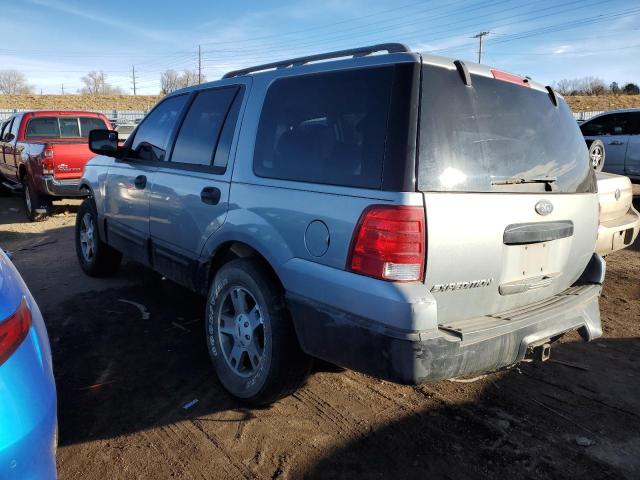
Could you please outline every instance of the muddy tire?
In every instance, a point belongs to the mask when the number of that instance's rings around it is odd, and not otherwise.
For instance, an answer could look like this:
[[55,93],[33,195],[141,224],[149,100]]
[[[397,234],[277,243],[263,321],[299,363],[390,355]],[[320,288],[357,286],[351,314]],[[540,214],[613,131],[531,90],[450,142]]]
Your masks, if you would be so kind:
[[80,207],[76,218],[75,233],[76,252],[81,267],[86,274],[93,277],[100,277],[112,275],[118,270],[122,259],[122,254],[105,243],[101,241],[98,231],[98,221],[95,203],[92,197],[86,197]]
[[208,350],[219,380],[227,391],[240,401],[254,405],[268,404],[293,393],[305,381],[311,366],[311,358],[301,351],[290,316],[285,304],[282,290],[270,272],[260,262],[247,258],[234,260],[224,265],[215,276],[208,296],[205,327]]
[[29,220],[33,222],[38,222],[46,220],[52,207],[51,200],[37,192],[29,176],[25,176],[23,180],[23,195],[25,212]]
[[605,149],[604,145],[602,141],[595,139],[589,146],[589,159],[591,167],[597,172],[602,171],[605,161]]

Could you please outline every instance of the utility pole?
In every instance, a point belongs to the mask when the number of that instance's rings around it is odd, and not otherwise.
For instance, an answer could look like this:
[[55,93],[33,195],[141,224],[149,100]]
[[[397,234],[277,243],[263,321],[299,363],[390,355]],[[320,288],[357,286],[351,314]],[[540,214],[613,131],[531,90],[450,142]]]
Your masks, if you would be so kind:
[[62,83],[61,86],[61,93],[62,95],[66,94],[64,92],[64,83]]
[[132,71],[133,89],[133,93],[135,97],[137,92],[136,89],[136,80],[135,67],[136,66],[132,65]]
[[483,37],[489,34],[491,32],[487,31],[483,31],[472,37],[474,38],[478,38],[479,40],[478,61],[478,63],[481,63],[482,59],[483,43]]
[[198,45],[198,84],[201,84],[202,78],[202,73],[201,54],[201,47],[202,46]]

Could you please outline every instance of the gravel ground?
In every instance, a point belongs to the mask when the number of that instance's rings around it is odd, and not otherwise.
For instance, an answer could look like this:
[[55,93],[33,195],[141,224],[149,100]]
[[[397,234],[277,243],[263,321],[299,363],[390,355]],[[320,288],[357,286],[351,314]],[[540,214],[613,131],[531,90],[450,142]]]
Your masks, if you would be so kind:
[[[587,345],[571,335],[552,348],[552,360],[543,364],[527,364],[468,383],[446,381],[418,387],[401,386],[349,371],[338,373],[316,371],[298,393],[267,408],[247,409],[226,395],[214,376],[203,339],[204,300],[130,262],[114,277],[104,281],[86,277],[77,265],[72,239],[77,201],[57,205],[56,215],[41,224],[26,223],[19,198],[0,198],[0,245],[13,252],[15,262],[40,305],[49,329],[59,398],[59,433],[58,466],[60,479],[149,478],[427,478],[497,478],[640,478],[640,242],[607,258],[608,271],[601,306],[605,337]],[[147,319],[136,306],[121,300],[137,302],[150,313]]]

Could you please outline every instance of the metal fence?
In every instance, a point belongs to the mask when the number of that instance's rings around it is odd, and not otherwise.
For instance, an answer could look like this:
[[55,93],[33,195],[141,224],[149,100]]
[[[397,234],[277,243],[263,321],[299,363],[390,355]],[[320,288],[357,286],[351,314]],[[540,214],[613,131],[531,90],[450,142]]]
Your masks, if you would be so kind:
[[574,118],[577,120],[583,121],[588,119],[596,115],[603,113],[605,113],[605,111],[590,111],[586,112],[573,112]]
[[[132,123],[144,117],[147,112],[146,110],[93,110],[93,111],[104,114],[110,121],[114,121],[116,123]],[[33,109],[0,109],[0,121],[5,119],[16,113],[24,111],[33,111]]]
[[[144,110],[97,110],[97,112],[104,114],[108,119],[117,123],[134,123],[143,117],[148,112]],[[605,112],[603,111],[590,111],[586,112],[573,112],[573,115],[576,120],[586,120],[596,115]],[[6,109],[4,110],[0,110],[0,120],[3,120],[11,116],[12,114],[23,111],[29,111],[22,109]]]

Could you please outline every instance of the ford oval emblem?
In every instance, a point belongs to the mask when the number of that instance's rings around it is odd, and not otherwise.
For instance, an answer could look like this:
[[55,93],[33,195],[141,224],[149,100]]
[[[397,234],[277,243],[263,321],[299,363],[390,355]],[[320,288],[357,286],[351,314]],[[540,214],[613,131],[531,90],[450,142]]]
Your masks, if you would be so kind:
[[614,194],[616,202],[617,201],[619,201],[621,196],[621,192],[620,189],[616,189]]
[[552,203],[546,200],[541,200],[536,203],[535,207],[535,211],[540,215],[545,216],[551,213],[552,213],[554,208]]

